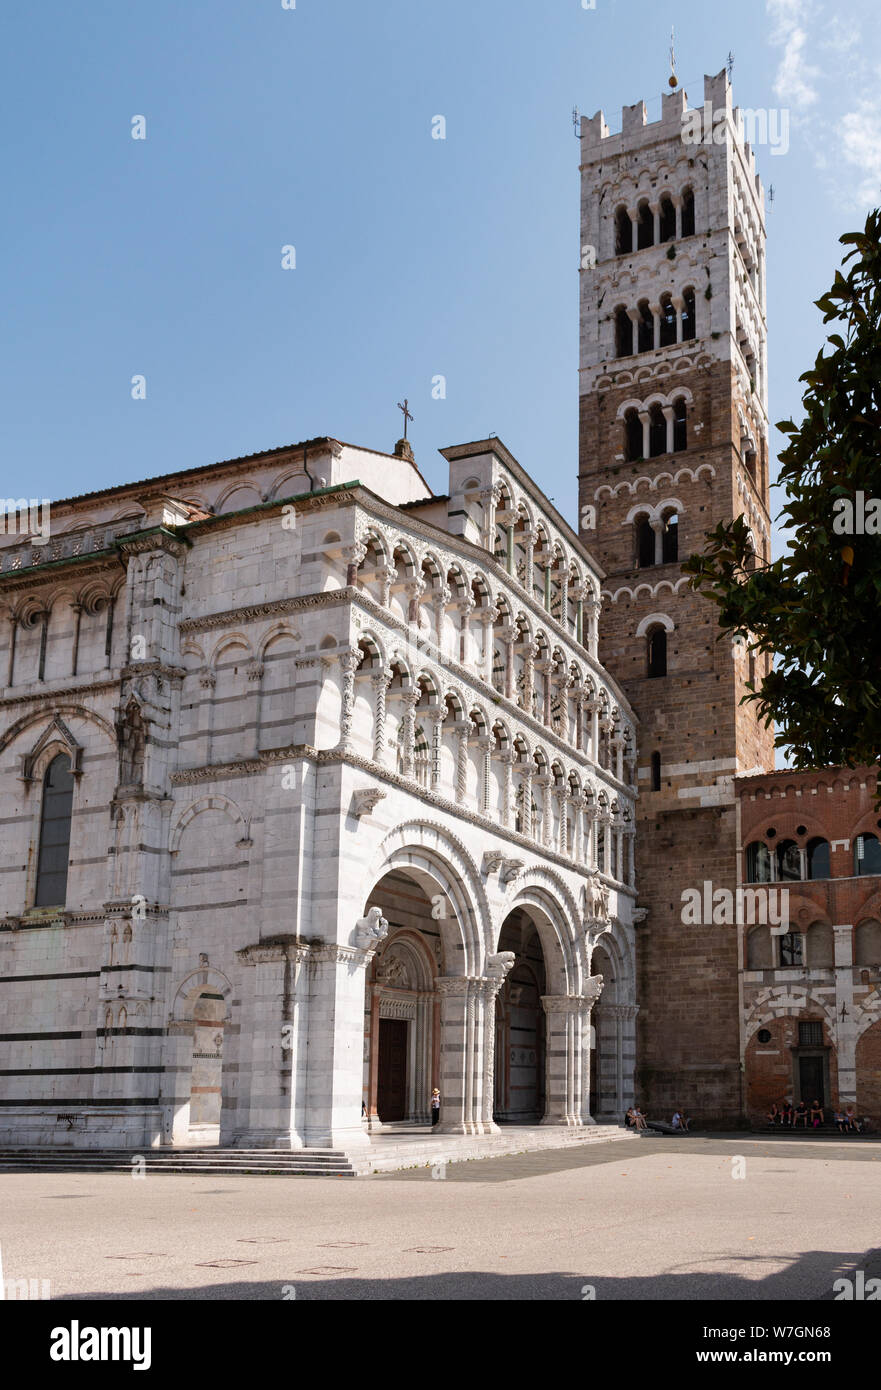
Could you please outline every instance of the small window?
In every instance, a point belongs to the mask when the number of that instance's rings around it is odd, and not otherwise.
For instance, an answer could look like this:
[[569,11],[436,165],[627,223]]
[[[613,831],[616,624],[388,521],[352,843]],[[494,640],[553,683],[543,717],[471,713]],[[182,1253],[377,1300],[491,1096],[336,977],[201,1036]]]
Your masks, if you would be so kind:
[[780,937],[780,967],[804,966],[803,938],[800,933],[786,933]]
[[649,452],[651,458],[659,457],[667,452],[667,427],[666,420],[660,405],[656,403],[650,407],[649,424]]
[[638,335],[637,351],[641,353],[652,350],[654,346],[654,317],[647,302],[643,301],[639,306]]
[[635,461],[640,459],[644,456],[643,447],[643,427],[637,411],[632,408],[625,414],[625,453],[627,461]]
[[657,627],[648,634],[647,643],[647,674],[649,678],[665,677],[667,673],[667,634],[664,628]]
[[665,295],[661,302],[660,343],[661,347],[675,345],[677,337],[676,311],[672,303],[670,295]]
[[811,1021],[807,1022],[799,1022],[798,1028],[799,1046],[823,1046],[823,1026],[821,1021]]
[[656,751],[651,754],[651,791],[659,791],[661,788],[661,757],[660,753]]
[[757,1035],[757,1040],[760,1044],[764,1045],[770,1042],[772,1037],[771,1032],[767,1029],[760,1029]]
[[35,906],[64,906],[68,873],[72,805],[74,780],[70,768],[70,759],[61,753],[50,763],[45,775],[44,782],[35,902]]
[[617,357],[633,355],[633,325],[626,308],[620,307],[616,310],[615,319],[616,353]]

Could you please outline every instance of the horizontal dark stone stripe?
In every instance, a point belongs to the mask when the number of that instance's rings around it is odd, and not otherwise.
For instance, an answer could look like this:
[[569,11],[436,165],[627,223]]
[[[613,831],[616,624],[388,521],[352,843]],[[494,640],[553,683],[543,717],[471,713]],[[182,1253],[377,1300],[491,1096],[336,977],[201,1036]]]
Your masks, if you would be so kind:
[[[0,1076],[15,1077],[27,1077],[61,1075],[74,1075],[87,1076],[117,1074],[121,1075],[148,1074],[162,1074],[166,1071],[164,1067],[141,1066],[143,1067],[89,1067],[55,1068],[7,1069],[0,1070]],[[22,1098],[23,1103],[28,1103],[27,1098]]]
[[81,1039],[86,1035],[81,1031],[76,1032],[45,1032],[0,1034],[0,1042],[44,1040],[60,1040]]
[[49,974],[10,976],[0,976],[0,983],[15,982],[32,982],[59,979],[90,978],[98,978],[100,971],[93,971],[64,972]]
[[122,1098],[114,1100],[105,1098],[97,1098],[57,1100],[36,1101],[24,1098],[10,1100],[0,1099],[0,1107],[13,1107],[21,1109],[58,1110],[67,1112],[71,1107],[95,1108],[100,1107],[127,1107],[140,1106],[145,1108],[158,1109],[161,1103],[155,1096],[147,1098]]

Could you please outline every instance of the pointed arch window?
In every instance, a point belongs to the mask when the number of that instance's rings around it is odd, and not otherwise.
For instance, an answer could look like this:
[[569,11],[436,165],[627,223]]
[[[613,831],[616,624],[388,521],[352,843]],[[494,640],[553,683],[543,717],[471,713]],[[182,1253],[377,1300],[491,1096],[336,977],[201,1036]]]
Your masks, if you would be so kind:
[[35,901],[35,907],[63,906],[66,898],[74,780],[69,757],[60,753],[49,764],[44,777]]

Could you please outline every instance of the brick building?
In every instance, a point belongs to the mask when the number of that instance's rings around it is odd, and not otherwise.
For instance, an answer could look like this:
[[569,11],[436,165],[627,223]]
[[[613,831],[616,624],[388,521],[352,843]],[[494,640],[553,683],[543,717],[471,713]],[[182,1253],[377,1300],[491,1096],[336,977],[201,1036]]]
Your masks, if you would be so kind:
[[740,824],[739,879],[743,885],[772,885],[788,894],[785,920],[774,926],[748,920],[737,926],[742,1004],[742,1047],[746,1085],[746,1110],[752,1122],[761,1122],[772,1102],[819,1099],[826,1109],[850,1105],[881,1127],[881,816],[875,804],[876,770],[827,769],[816,772],[783,771],[737,779]]

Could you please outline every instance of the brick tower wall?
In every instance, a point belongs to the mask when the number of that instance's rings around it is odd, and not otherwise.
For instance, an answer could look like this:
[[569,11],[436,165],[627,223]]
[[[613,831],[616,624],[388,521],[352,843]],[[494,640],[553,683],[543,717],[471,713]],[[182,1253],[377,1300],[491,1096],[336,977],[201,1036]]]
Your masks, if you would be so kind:
[[[640,904],[649,910],[638,936],[638,1084],[640,1101],[660,1119],[682,1104],[703,1125],[738,1123],[743,1111],[739,1029],[737,930],[732,926],[682,923],[682,890],[737,887],[734,773],[773,767],[773,737],[740,702],[751,670],[747,653],[718,635],[716,607],[687,588],[679,561],[704,546],[703,535],[721,520],[746,512],[761,556],[768,553],[767,423],[764,405],[763,222],[761,196],[750,153],[740,143],[689,146],[682,141],[684,94],[663,98],[662,121],[646,124],[643,104],[624,109],[622,135],[609,136],[601,113],[582,125],[582,246],[594,247],[595,257],[582,255],[580,446],[580,507],[585,537],[606,573],[599,657],[622,685],[639,718],[637,877]],[[617,358],[614,309],[645,301],[656,310],[669,292],[680,312],[684,287],[695,288],[695,338]],[[686,186],[694,190],[695,232],[675,239],[626,254],[615,254],[615,211],[646,199],[655,213],[664,192],[676,200]],[[677,400],[686,400],[686,447],[628,461],[623,412]],[[678,517],[678,561],[638,567],[636,529],[640,506],[657,518],[673,511]],[[667,676],[647,676],[647,628],[673,625],[667,636]],[[705,95],[734,130],[737,122],[725,73],[705,83]],[[661,787],[652,791],[651,754],[661,754]]]

